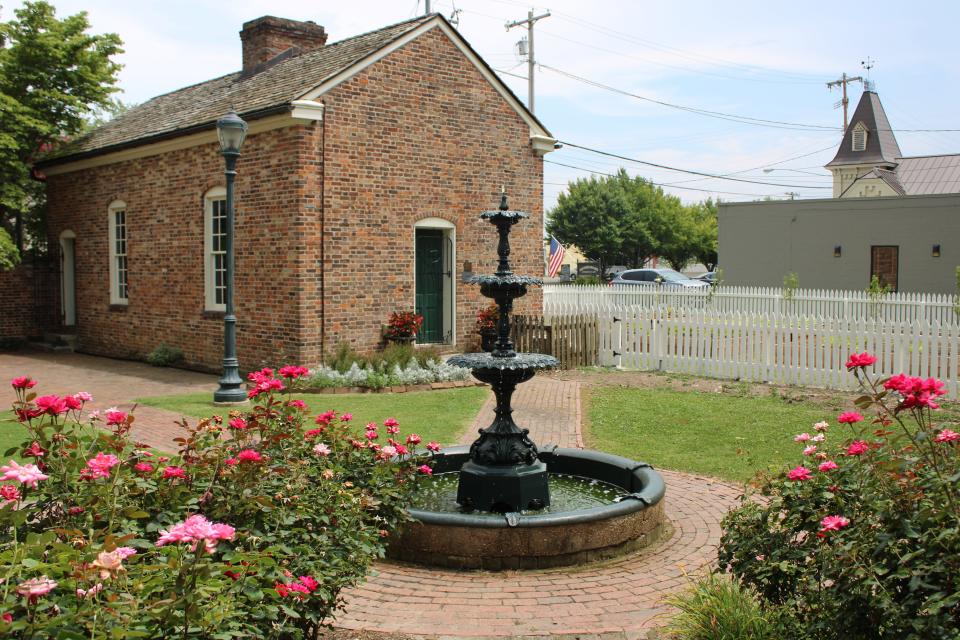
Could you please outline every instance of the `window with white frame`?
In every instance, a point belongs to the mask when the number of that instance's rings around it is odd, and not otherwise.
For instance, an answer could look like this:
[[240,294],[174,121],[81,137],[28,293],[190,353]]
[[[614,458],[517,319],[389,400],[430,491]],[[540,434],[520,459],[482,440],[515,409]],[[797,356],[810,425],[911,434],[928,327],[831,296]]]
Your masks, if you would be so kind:
[[224,188],[218,187],[209,191],[204,197],[205,290],[205,309],[211,311],[225,311],[226,279],[226,192]]
[[108,209],[110,277],[110,304],[128,304],[128,247],[126,205],[121,201],[114,201]]
[[852,151],[865,151],[867,140],[867,129],[862,123],[858,123],[855,127],[852,133]]

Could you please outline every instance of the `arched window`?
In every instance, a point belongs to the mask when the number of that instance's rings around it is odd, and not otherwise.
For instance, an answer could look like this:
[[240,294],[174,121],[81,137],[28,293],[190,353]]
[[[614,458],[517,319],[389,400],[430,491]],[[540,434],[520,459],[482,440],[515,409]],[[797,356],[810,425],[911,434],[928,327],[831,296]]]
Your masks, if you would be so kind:
[[209,311],[225,311],[226,271],[226,193],[225,187],[215,187],[204,195],[204,221],[205,309]]
[[115,201],[108,207],[108,213],[110,276],[110,303],[124,305],[128,303],[128,240],[127,233],[126,204],[121,201]]
[[852,134],[852,151],[864,151],[866,147],[868,133],[866,128],[862,123],[858,123],[854,128]]

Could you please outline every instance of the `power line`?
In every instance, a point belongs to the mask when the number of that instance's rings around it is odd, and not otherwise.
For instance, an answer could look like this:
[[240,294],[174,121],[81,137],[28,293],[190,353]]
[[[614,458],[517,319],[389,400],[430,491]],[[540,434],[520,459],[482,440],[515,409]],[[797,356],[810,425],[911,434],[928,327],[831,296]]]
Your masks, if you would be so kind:
[[706,177],[726,180],[731,181],[765,185],[770,186],[816,189],[830,189],[833,187],[817,187],[804,185],[777,183],[765,182],[714,174],[693,170],[674,167],[628,157],[576,144],[571,142],[560,140],[561,144],[605,156],[617,158],[626,161],[662,169]]
[[[650,98],[592,80],[542,63],[537,63],[540,68],[546,69],[588,85],[644,101],[679,110],[715,118],[741,123],[774,128],[834,133],[841,132],[841,128],[825,125],[809,124],[758,118],[685,106]],[[960,129],[878,129],[874,131],[911,132],[960,132]]]
[[776,128],[800,130],[819,130],[832,133],[838,132],[840,128],[823,125],[811,125],[743,116],[723,112],[713,111],[680,105],[651,98],[620,89],[540,63],[540,67],[589,85],[623,95],[667,107],[710,117],[743,123]]
[[[679,189],[710,193],[714,193],[728,195],[737,195],[755,197],[762,197],[776,194],[762,194],[735,192],[730,192],[690,187],[673,187],[673,185],[664,184],[644,179],[652,185],[663,187],[671,187]],[[543,162],[570,168],[594,174],[613,177],[616,175],[610,173],[563,163],[547,159]],[[544,183],[557,185],[558,183]]]
[[[836,148],[836,145],[832,145],[800,155],[794,156],[777,161],[741,170],[731,172],[723,175],[726,176],[737,175],[758,169],[773,167],[777,165],[811,156],[822,152]],[[679,184],[703,180],[705,178],[698,178],[689,180],[676,182],[672,184]],[[817,169],[822,167],[813,167]]]

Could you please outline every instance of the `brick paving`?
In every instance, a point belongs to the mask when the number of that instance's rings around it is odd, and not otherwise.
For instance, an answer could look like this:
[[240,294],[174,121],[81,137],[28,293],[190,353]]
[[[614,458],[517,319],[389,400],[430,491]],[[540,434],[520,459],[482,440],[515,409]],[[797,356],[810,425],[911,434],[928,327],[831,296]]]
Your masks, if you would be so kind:
[[[666,510],[674,534],[656,547],[613,561],[580,567],[538,571],[468,572],[431,568],[395,562],[381,561],[366,583],[345,593],[346,603],[334,624],[341,630],[432,636],[473,636],[477,637],[595,635],[617,638],[644,638],[649,630],[662,624],[670,610],[662,601],[663,596],[684,587],[688,580],[685,574],[694,573],[715,561],[722,517],[736,502],[741,489],[735,485],[672,471],[661,471],[667,485]],[[515,421],[523,428],[529,428],[535,443],[583,447],[580,425],[580,382],[541,376],[519,386],[513,400]],[[493,418],[493,398],[483,406],[472,429],[461,441],[471,442],[477,429],[488,426]]]
[[[217,376],[176,369],[153,367],[140,362],[118,360],[68,352],[50,353],[26,351],[0,354],[0,407],[7,408],[15,396],[7,383],[12,378],[21,375],[28,375],[38,380],[36,389],[41,395],[50,394],[63,395],[80,391],[90,392],[95,400],[87,406],[92,410],[100,410],[114,406],[128,411],[134,408],[133,400],[141,397],[210,391],[211,395],[217,387]],[[179,434],[175,424],[182,417],[177,413],[151,407],[137,406],[132,433],[136,439],[156,448],[170,450],[175,446],[171,440]]]

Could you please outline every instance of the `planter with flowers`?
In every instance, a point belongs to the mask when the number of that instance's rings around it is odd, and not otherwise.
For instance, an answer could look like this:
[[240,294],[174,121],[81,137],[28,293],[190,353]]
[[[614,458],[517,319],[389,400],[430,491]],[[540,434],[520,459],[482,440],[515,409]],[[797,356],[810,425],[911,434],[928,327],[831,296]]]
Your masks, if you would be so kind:
[[481,339],[481,349],[486,352],[492,352],[495,347],[497,336],[497,323],[499,319],[499,308],[495,303],[482,308],[477,314],[476,327]]
[[392,312],[389,317],[387,325],[384,331],[384,336],[387,341],[397,343],[411,343],[415,340],[423,322],[423,316],[410,311]]

